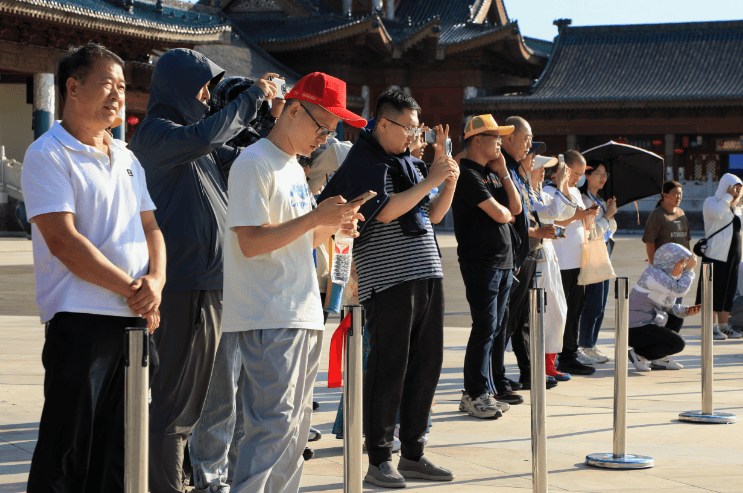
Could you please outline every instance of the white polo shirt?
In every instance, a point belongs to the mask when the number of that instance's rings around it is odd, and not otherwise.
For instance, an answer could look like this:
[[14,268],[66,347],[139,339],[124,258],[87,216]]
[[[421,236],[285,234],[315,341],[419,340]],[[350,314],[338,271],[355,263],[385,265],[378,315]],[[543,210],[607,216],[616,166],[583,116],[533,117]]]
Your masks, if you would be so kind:
[[[34,142],[26,151],[22,171],[22,189],[28,218],[32,224],[35,216],[55,212],[71,212],[75,214],[75,226],[107,259],[135,279],[148,273],[149,255],[139,212],[156,209],[146,188],[145,174],[139,162],[123,141],[112,139],[110,147],[111,159],[104,153],[80,142],[69,133],[56,121],[51,129]],[[122,296],[76,277],[51,253],[37,226],[33,224],[33,252],[36,283],[36,298],[42,323],[48,321],[58,312],[73,312],[128,317],[136,316],[125,303],[126,299]]]

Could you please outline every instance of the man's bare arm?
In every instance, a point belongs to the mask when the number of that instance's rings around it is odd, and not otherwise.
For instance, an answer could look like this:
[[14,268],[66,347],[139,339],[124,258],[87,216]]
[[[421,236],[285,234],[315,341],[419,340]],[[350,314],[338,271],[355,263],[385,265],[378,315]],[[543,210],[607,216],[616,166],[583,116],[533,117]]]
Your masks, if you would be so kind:
[[85,237],[78,232],[74,223],[75,214],[70,212],[54,212],[38,215],[33,218],[41,234],[51,253],[77,277],[127,298],[131,298],[134,293],[130,288],[133,279],[126,273],[112,263]]

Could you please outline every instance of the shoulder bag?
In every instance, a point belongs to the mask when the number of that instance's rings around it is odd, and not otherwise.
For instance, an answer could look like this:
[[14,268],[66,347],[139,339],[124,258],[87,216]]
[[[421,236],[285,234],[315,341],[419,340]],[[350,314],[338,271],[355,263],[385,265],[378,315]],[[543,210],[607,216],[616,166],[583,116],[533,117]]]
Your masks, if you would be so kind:
[[729,221],[731,222],[719,229],[714,233],[708,237],[700,239],[693,247],[693,253],[700,257],[705,256],[709,240],[723,230],[730,226],[733,222],[735,218],[735,214],[733,212],[733,220]]

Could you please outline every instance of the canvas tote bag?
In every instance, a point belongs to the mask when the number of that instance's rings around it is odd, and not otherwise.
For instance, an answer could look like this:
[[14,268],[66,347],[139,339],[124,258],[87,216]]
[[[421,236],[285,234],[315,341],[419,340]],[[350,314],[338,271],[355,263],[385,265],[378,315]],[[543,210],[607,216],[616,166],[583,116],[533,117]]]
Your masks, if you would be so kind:
[[592,219],[589,227],[585,227],[585,238],[582,247],[582,260],[580,272],[577,280],[578,285],[587,285],[605,281],[616,277],[609,256],[606,244],[602,235],[596,234],[595,225]]

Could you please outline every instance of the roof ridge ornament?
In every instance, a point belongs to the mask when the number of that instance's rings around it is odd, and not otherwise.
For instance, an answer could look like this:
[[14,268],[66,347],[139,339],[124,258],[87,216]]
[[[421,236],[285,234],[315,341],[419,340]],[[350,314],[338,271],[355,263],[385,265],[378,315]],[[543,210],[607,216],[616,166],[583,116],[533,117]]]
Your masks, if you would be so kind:
[[572,24],[572,19],[558,19],[553,21],[553,25],[554,25],[558,27],[558,34],[560,34],[565,30]]
[[163,15],[163,5],[162,0],[157,0],[156,2],[155,9],[155,13],[161,15]]

